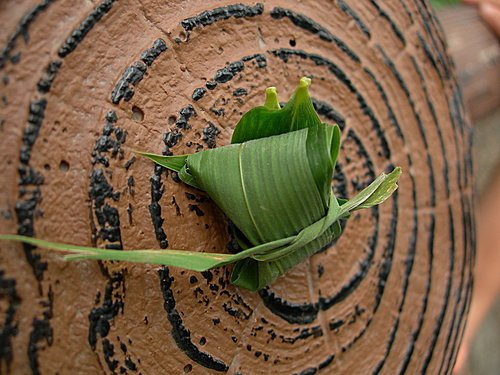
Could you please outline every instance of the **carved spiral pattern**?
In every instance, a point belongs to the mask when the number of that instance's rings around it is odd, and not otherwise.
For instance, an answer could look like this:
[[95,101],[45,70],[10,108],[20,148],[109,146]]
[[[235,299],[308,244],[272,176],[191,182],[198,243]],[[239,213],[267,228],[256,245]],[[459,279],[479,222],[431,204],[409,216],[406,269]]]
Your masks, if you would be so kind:
[[383,170],[399,164],[404,171],[397,195],[377,209],[356,213],[345,226],[341,238],[257,294],[237,289],[229,285],[229,267],[200,274],[172,268],[104,262],[63,263],[60,257],[26,245],[21,257],[18,245],[0,244],[1,368],[14,373],[96,373],[297,373],[301,374],[330,373],[451,373],[471,297],[474,233],[469,128],[440,27],[425,1],[280,1],[233,3],[229,1],[80,1],[24,0],[13,7],[10,1],[0,4],[1,77],[0,140],[2,180],[0,229],[52,240],[117,248],[163,248],[232,251],[233,245],[224,216],[206,197],[182,184],[175,175],[133,156],[132,148],[175,155],[227,144],[240,115],[263,100],[263,87],[276,86],[286,98],[301,75],[312,76],[314,104],[325,121],[342,126],[343,145],[333,185],[337,195],[351,197]]

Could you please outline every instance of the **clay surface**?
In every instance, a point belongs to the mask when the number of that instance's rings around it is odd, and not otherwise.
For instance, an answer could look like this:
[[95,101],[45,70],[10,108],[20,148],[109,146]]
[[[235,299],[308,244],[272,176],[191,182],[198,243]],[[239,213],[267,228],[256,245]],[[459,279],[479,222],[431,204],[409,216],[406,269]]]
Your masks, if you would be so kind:
[[285,99],[303,74],[313,78],[312,95],[323,120],[341,125],[343,145],[333,185],[337,195],[351,197],[385,169],[398,164],[404,169],[397,194],[381,207],[353,214],[340,239],[257,294],[230,286],[230,267],[201,273],[143,265],[89,261],[65,263],[58,254],[10,243],[0,242],[0,374],[135,374],[269,374],[451,373],[471,297],[474,233],[469,125],[439,24],[426,1],[247,1],[113,0],[93,1],[9,0],[0,2],[0,232],[33,235],[44,239],[113,248],[160,248],[231,251],[232,242],[224,216],[207,197],[179,182],[176,176],[132,154],[132,148],[167,154],[187,153],[228,144],[233,128],[243,112],[262,102],[264,87],[277,86]]

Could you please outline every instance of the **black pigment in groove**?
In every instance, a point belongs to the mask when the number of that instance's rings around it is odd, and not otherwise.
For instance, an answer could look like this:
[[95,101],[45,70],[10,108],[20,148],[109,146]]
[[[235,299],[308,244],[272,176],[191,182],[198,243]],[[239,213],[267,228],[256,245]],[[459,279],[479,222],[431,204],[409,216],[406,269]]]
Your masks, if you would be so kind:
[[281,343],[290,344],[294,344],[300,340],[304,340],[311,337],[318,338],[316,337],[321,337],[325,334],[320,326],[313,326],[311,327],[294,329],[294,332],[298,332],[297,336],[290,337],[286,337],[283,335],[278,335]]
[[[428,298],[430,291],[432,276],[432,264],[433,236],[431,236],[429,246],[428,246],[430,253],[430,260],[426,286],[426,290],[424,294],[422,305],[422,310],[419,314],[419,318],[416,329],[412,333],[411,341],[407,350],[405,356],[400,372],[400,374],[405,372],[409,363],[414,350],[415,344],[419,336],[421,328],[423,324],[424,316],[427,309]],[[400,306],[398,316],[393,330],[391,333],[387,349],[383,359],[380,361],[375,369],[374,373],[377,373],[381,370],[390,351],[393,343],[399,322],[399,316],[402,310],[406,296],[404,293],[402,304]],[[438,138],[440,138],[441,151],[444,162],[444,172],[447,177],[448,166],[443,142],[437,118],[433,117],[435,125],[438,129]],[[421,71],[417,64],[413,59],[413,63],[418,75],[420,76],[423,88],[424,94],[430,107],[431,113],[433,113],[433,107],[431,103]],[[415,111],[409,92],[404,82],[396,71],[396,78],[409,98],[410,103]],[[434,177],[431,172],[430,179],[431,190],[434,185]],[[431,229],[433,232],[434,228],[434,216],[432,216]],[[394,64],[390,61],[388,66],[391,66],[391,70],[395,70]],[[431,198],[431,203],[434,204],[436,198]],[[414,222],[416,222],[416,216],[414,213]],[[430,164],[430,159],[428,155],[427,160]],[[417,115],[417,121],[421,120]],[[423,135],[426,144],[425,133]],[[415,190],[414,188],[413,194],[415,194]],[[453,242],[453,238],[449,241]],[[383,56],[387,59],[385,55]]]
[[343,170],[343,165],[338,159],[335,166],[335,168],[334,175],[332,180],[333,182],[333,190],[336,196],[339,197],[348,198],[347,183],[347,179]]
[[28,123],[23,133],[21,150],[20,157],[20,161],[23,166],[28,166],[30,161],[31,153],[32,148],[36,141],[38,137],[43,121],[47,104],[47,100],[44,98],[40,99],[34,100],[30,102],[29,110]]
[[211,81],[207,81],[206,84],[206,88],[210,90],[214,90],[217,86],[217,82]]
[[41,318],[35,317],[32,322],[32,329],[29,336],[28,349],[28,361],[33,375],[40,375],[38,356],[37,354],[40,348],[39,343],[44,342],[49,346],[51,346],[53,342],[53,331],[49,321],[53,315],[53,293],[51,288],[49,285],[48,298],[43,304],[45,308]]
[[123,152],[120,146],[125,142],[127,133],[122,129],[114,126],[117,120],[116,113],[113,111],[109,111],[106,116],[106,121],[101,134],[96,140],[92,154],[92,163],[95,167],[101,164],[105,167],[109,167],[109,158],[123,160]]
[[[317,368],[313,367],[311,367],[301,371],[298,375],[315,375],[317,372]],[[297,375],[297,373],[293,374],[296,375]]]
[[469,281],[466,287],[464,301],[460,316],[461,322],[458,327],[459,331],[457,331],[455,337],[449,360],[446,369],[446,373],[451,373],[457,358],[458,350],[461,345],[467,321],[467,317],[469,313],[472,293],[474,282],[471,274],[469,274]]
[[388,22],[397,38],[401,41],[402,45],[404,46],[406,45],[406,41],[402,32],[394,21],[380,6],[376,0],[370,0],[370,1],[377,11],[380,17],[384,19]]
[[103,339],[102,342],[102,348],[105,361],[108,367],[112,374],[116,374],[115,370],[118,366],[118,361],[112,358],[114,355],[114,345],[107,339]]
[[[450,264],[449,273],[447,280],[445,296],[439,315],[436,319],[432,337],[430,343],[429,349],[424,359],[421,373],[425,374],[434,354],[436,344],[441,332],[442,327],[448,306],[451,293],[452,280],[454,265],[454,248],[450,248]],[[462,290],[465,277],[466,260],[468,252],[467,250],[470,244],[469,239],[469,234],[470,230],[467,221],[469,216],[465,205],[465,198],[462,196],[460,200],[462,212],[463,242],[464,246],[463,253],[462,267],[460,279],[460,288],[456,289],[461,292]],[[458,304],[460,301],[460,294],[459,292],[456,298],[455,312],[452,319],[454,319],[455,315],[458,310]],[[461,312],[463,314],[466,308],[466,303],[464,302]],[[459,319],[459,322],[463,320],[465,316],[461,315]],[[450,332],[455,331],[454,327],[450,327]],[[449,214],[451,214],[451,206],[448,206],[449,210]],[[471,279],[471,274],[469,269],[469,282]],[[443,366],[444,358],[440,365]]]
[[[460,156],[459,147],[459,139],[457,135],[458,128],[461,121],[463,121],[460,113],[454,103],[452,99],[448,98],[449,114],[450,120],[453,125],[453,129],[454,145],[456,154]],[[462,187],[462,181],[467,180],[466,174],[465,167],[462,172],[462,166],[460,160],[457,160],[456,164],[457,178],[457,186]]]
[[18,334],[18,323],[16,320],[16,313],[21,301],[21,299],[17,292],[15,279],[5,277],[5,271],[0,269],[0,300],[5,308],[3,313],[4,319],[0,327],[0,368],[6,368],[8,374],[11,369],[10,367],[13,357],[12,339]]
[[408,18],[410,23],[413,25],[414,23],[413,15],[410,11],[408,7],[407,2],[406,0],[399,0],[399,3],[404,10]]
[[236,74],[240,72],[244,69],[244,63],[241,61],[231,62],[228,66],[218,70],[214,76],[214,81],[218,83],[225,83],[231,80],[234,76]]
[[[162,226],[164,221],[161,215],[161,208],[160,201],[164,192],[164,186],[161,180],[162,175],[166,169],[158,165],[154,165],[154,175],[150,178],[151,194],[151,202],[148,207],[152,221],[153,227],[155,232],[155,236],[159,244],[160,248],[166,248],[169,246],[166,234]],[[162,153],[164,155],[174,155],[170,149],[170,148],[175,146],[182,137],[181,130],[190,128],[189,121],[193,116],[196,116],[196,112],[193,106],[190,104],[181,109],[174,129],[168,132],[163,135],[163,140],[165,147]]]
[[134,162],[135,164],[136,158],[134,155],[132,158],[127,161],[124,165],[124,168],[128,171],[131,166],[132,166]]
[[120,193],[114,190],[107,178],[105,172],[106,168],[109,167],[109,157],[123,159],[123,152],[120,147],[124,142],[127,134],[120,128],[115,126],[117,119],[115,111],[109,111],[106,115],[106,121],[101,134],[97,139],[92,154],[92,161],[94,166],[92,170],[90,180],[89,195],[98,225],[96,228],[97,232],[93,234],[95,238],[99,238],[111,244],[118,244],[120,249],[122,245],[120,227],[120,217],[117,209],[109,205],[108,201],[117,201],[120,197]]
[[318,369],[320,370],[327,367],[328,366],[333,362],[335,356],[333,355],[328,355],[326,359],[319,364]]
[[[182,129],[187,129],[190,127],[188,123],[191,118],[191,117],[196,116],[196,112],[194,108],[191,104],[189,104],[180,110],[178,119],[175,124],[176,124],[177,128]],[[165,143],[167,147],[173,147],[176,143],[170,145],[164,140]]]
[[449,171],[448,160],[444,140],[437,116],[436,111],[429,94],[427,87],[425,78],[422,71],[419,66],[414,56],[411,56],[412,63],[419,77],[421,83],[422,89],[426,98],[427,105],[431,114],[436,130],[438,133],[438,138],[440,145],[441,155],[443,159],[443,178],[445,182],[446,193],[448,199],[450,196],[449,175]]
[[58,53],[59,57],[64,58],[76,49],[78,45],[103,16],[110,11],[115,0],[103,0],[80,24],[70,35],[59,49]]
[[425,55],[438,75],[439,78],[443,87],[445,87],[445,84],[446,78],[443,74],[429,46],[423,37],[418,31],[417,33],[417,37]]
[[295,303],[291,303],[278,296],[268,288],[264,288],[259,291],[259,294],[265,306],[274,314],[280,317],[291,324],[308,324],[314,321],[317,317],[319,310],[319,303],[307,303],[303,304]]
[[97,341],[99,335],[102,339],[108,335],[110,328],[110,322],[123,308],[124,301],[121,298],[115,299],[114,295],[115,289],[119,289],[122,287],[123,279],[123,273],[115,273],[108,281],[105,289],[104,296],[101,306],[92,309],[88,316],[89,324],[88,342],[92,349],[95,350]]
[[453,129],[456,131],[460,131],[461,135],[463,154],[462,152],[463,158],[462,162],[463,168],[463,173],[461,177],[460,184],[459,186],[464,190],[467,186],[468,180],[468,176],[472,175],[472,167],[471,162],[472,160],[470,156],[467,156],[467,149],[470,148],[470,143],[468,146],[466,139],[468,138],[471,143],[471,137],[472,129],[469,127],[467,127],[464,119],[463,108],[463,102],[461,96],[460,87],[454,87],[453,92],[449,101],[449,107],[451,112],[454,119],[454,124],[458,126],[458,129]]
[[103,301],[101,306],[92,309],[88,316],[89,322],[88,342],[92,349],[95,350],[98,338],[102,338],[103,352],[104,358],[110,370],[113,371],[118,365],[118,361],[113,359],[114,353],[112,345],[105,337],[109,334],[111,321],[122,311],[124,306],[123,295],[124,282],[123,273],[119,272],[115,272],[108,280],[105,289]]
[[254,54],[252,55],[245,56],[240,60],[244,62],[248,62],[254,60],[256,61],[258,69],[259,68],[265,68],[267,65],[267,60],[264,54]]
[[8,60],[12,58],[11,53],[16,46],[17,40],[21,35],[27,44],[29,40],[29,28],[32,22],[34,22],[38,15],[54,2],[54,0],[44,0],[35,6],[22,17],[14,32],[10,35],[4,48],[0,52],[0,70],[4,68]]
[[[118,250],[123,249],[120,225],[119,211],[108,203],[119,200],[120,192],[114,190],[107,177],[110,158],[123,160],[123,153],[121,146],[126,140],[126,131],[116,125],[118,118],[114,110],[109,110],[105,117],[105,123],[101,134],[96,140],[92,154],[92,161],[93,167],[91,173],[89,187],[89,195],[93,211],[92,219],[98,222],[92,226],[93,243],[95,247],[98,237],[104,242],[106,248]],[[123,295],[125,286],[124,275],[122,271],[109,272],[102,268],[104,274],[107,278],[102,304],[93,308],[88,315],[89,322],[88,341],[92,349],[96,350],[97,340],[101,338],[104,359],[110,371],[114,373],[120,363],[114,357],[114,345],[106,338],[109,333],[112,320],[124,309]]]
[[[421,17],[420,16],[421,24],[423,25],[426,35],[428,35],[435,50],[437,54],[437,59],[444,72],[445,79],[451,79],[451,74],[450,67],[453,67],[453,61],[448,57],[446,42],[447,38],[444,37],[444,34],[441,34],[441,38],[439,38],[441,46],[438,46],[436,41],[435,34],[431,29],[429,23],[432,22],[436,25],[433,21],[431,13],[433,13],[428,11],[427,12],[423,9],[420,2],[415,2],[417,8]],[[419,38],[423,39],[420,33],[418,32]],[[429,47],[428,52],[432,54]]]
[[[19,198],[16,204],[15,208],[18,224],[18,234],[29,236],[34,236],[34,218],[38,211],[37,208],[38,204],[41,200],[41,192],[39,185],[43,184],[44,180],[43,176],[32,168],[29,163],[31,158],[31,151],[38,137],[43,121],[47,104],[47,100],[44,98],[31,101],[29,108],[29,112],[28,121],[23,133],[20,155],[20,160],[19,171],[20,177],[19,186],[20,184]],[[28,244],[23,244],[23,248],[27,259],[38,281],[42,281],[44,272],[47,268],[47,262],[42,261],[39,254],[34,253],[36,247]]]
[[137,366],[135,362],[134,363],[130,357],[131,356],[126,356],[125,361],[125,365],[128,369],[132,371],[137,372]]
[[[206,89],[212,90],[216,88],[218,84],[226,83],[233,79],[237,74],[243,71],[245,67],[245,63],[250,61],[255,60],[258,68],[265,68],[267,65],[267,60],[265,56],[261,54],[255,54],[251,55],[245,56],[240,60],[232,62],[222,68],[217,70],[214,76],[212,81],[206,82]],[[194,89],[192,96],[192,99],[196,101],[200,99],[205,95],[207,91],[204,87]],[[246,90],[243,92],[244,89],[238,89],[233,94],[236,96],[242,96]]]
[[[389,102],[389,100],[380,82],[375,76],[366,66],[363,70],[370,78],[377,88],[377,92],[378,91],[387,110],[387,116],[391,124],[395,130],[398,137],[405,143],[405,138],[400,125],[399,124],[393,109]],[[406,153],[408,159],[411,159],[408,153]],[[408,164],[412,165],[411,160]]]
[[[454,334],[452,345],[447,363],[446,373],[451,373],[451,370],[456,361],[456,357],[458,353],[461,343],[466,325],[467,317],[469,312],[472,293],[474,281],[472,276],[472,272],[474,264],[474,251],[472,247],[468,253],[469,257],[468,262],[469,266],[468,275],[468,280],[463,293],[465,294],[461,310],[455,309],[456,313],[458,313],[458,320],[455,326],[450,328]],[[462,298],[461,292],[456,300],[460,301]],[[462,273],[465,273],[465,267],[462,268]],[[464,254],[464,260],[468,257]],[[473,246],[474,242],[468,244]],[[443,357],[443,361],[447,360]],[[469,205],[471,202],[469,199]]]
[[332,34],[325,28],[311,19],[304,15],[285,8],[275,7],[271,12],[271,16],[275,19],[288,18],[295,25],[313,34],[318,35],[320,39],[333,43],[353,61],[360,64],[360,58],[340,39]]
[[192,360],[206,368],[221,372],[227,372],[229,368],[222,360],[215,358],[211,355],[202,351],[192,342],[190,332],[185,327],[183,323],[182,318],[176,308],[176,304],[172,287],[173,278],[170,275],[167,267],[164,267],[159,270],[160,286],[162,292],[164,303],[164,308],[167,314],[167,318],[172,326],[172,335],[178,347]]
[[335,356],[333,355],[328,355],[325,360],[324,360],[318,365],[314,367],[311,367],[301,371],[298,375],[313,375],[317,373],[320,370],[327,367],[328,366],[333,362]]
[[337,4],[342,12],[343,12],[352,18],[356,24],[359,29],[369,38],[371,38],[371,34],[367,26],[366,25],[360,18],[355,11],[346,4],[344,0],[337,0]]
[[[417,7],[422,4],[425,9],[425,14],[426,14],[430,24],[434,27],[434,32],[430,34],[432,38],[437,39],[440,45],[441,51],[447,58],[447,65],[450,67],[454,67],[453,60],[448,53],[448,46],[447,39],[445,36],[445,32],[443,27],[436,15],[436,13],[433,7],[426,3],[416,3]],[[440,49],[437,45],[435,49]],[[437,41],[434,39],[433,43]]]
[[[451,288],[451,279],[453,276],[453,271],[455,267],[455,227],[453,221],[453,215],[452,208],[450,204],[448,204],[448,222],[449,228],[450,246],[448,249],[448,253],[450,257],[450,265],[448,271],[448,278],[446,282],[446,287],[448,299],[445,302],[447,306],[449,302],[449,291]],[[450,328],[447,335],[445,348],[449,348],[451,336],[454,331],[456,333],[455,320],[457,318],[458,306],[460,302],[461,293],[457,293],[456,298],[455,305],[455,309],[450,324]],[[456,290],[462,290],[464,278],[463,276],[463,272],[465,269],[465,258],[462,267],[462,276],[460,280],[460,287]],[[442,368],[445,362],[444,359],[441,363],[438,373],[441,373]]]
[[384,62],[395,78],[405,95],[414,115],[426,152],[426,161],[429,172],[430,186],[430,202],[431,206],[435,206],[436,202],[435,175],[431,156],[429,152],[429,147],[425,128],[419,112],[418,112],[410,91],[405,81],[393,62],[386,54],[382,48],[377,45],[377,50],[381,53]]
[[37,84],[37,88],[40,93],[47,93],[50,89],[57,73],[62,64],[62,60],[52,60],[48,65],[40,80],[39,80]]
[[147,66],[151,66],[155,59],[159,57],[161,53],[167,50],[167,46],[164,40],[160,38],[159,38],[154,42],[152,47],[146,50],[141,53],[140,58]]
[[[446,285],[444,300],[439,314],[435,321],[435,325],[429,347],[429,350],[423,361],[422,374],[426,374],[428,366],[433,355],[436,343],[439,336],[445,315],[449,304],[449,300],[451,292],[452,282],[452,278],[454,266],[454,249],[450,246],[449,250],[450,260],[449,273],[447,278]],[[435,234],[431,233],[432,237]]]
[[345,126],[345,120],[344,116],[340,114],[340,113],[327,103],[314,98],[310,98],[316,111],[320,116],[323,116],[335,124],[339,125],[340,129],[343,130]]
[[387,280],[391,270],[395,247],[397,219],[398,215],[398,191],[395,191],[391,198],[392,204],[392,210],[390,226],[387,237],[387,242],[383,253],[378,275],[377,289],[377,293],[375,297],[375,303],[372,309],[372,316],[369,317],[363,329],[349,342],[344,346],[342,347],[342,351],[346,351],[352,347],[367,331],[372,322],[375,315],[380,305],[384,293]]
[[[380,373],[390,353],[394,343],[399,326],[404,305],[406,300],[410,277],[412,272],[416,250],[416,236],[418,225],[418,219],[416,207],[414,205],[413,212],[413,232],[415,235],[410,237],[410,244],[407,257],[405,263],[405,269],[402,292],[402,297],[398,309],[397,315],[389,335],[389,339],[385,351],[384,356],[377,364],[375,368],[372,372],[373,375]],[[425,293],[422,299],[422,311],[418,317],[423,321],[425,313],[427,309],[428,299],[432,282],[432,273],[433,257],[434,241],[435,219],[434,214],[431,214],[431,223],[429,229],[428,247],[429,257],[429,261]],[[420,330],[418,327],[417,330],[412,332],[412,339],[417,337]],[[408,349],[405,359],[409,360],[413,351]],[[416,191],[414,190],[413,194],[414,204],[416,204]]]
[[114,104],[118,104],[122,98],[127,102],[132,98],[135,93],[133,87],[142,80],[147,69],[147,65],[141,61],[136,61],[129,67],[125,71],[123,75],[114,88],[111,95],[111,99]]
[[111,94],[111,99],[114,104],[118,104],[122,100],[129,101],[133,96],[135,92],[133,87],[136,85],[142,80],[148,68],[168,47],[163,39],[159,38],[154,42],[152,47],[142,52],[140,56],[140,60],[136,61],[130,66],[125,71],[113,90]]
[[246,89],[244,88],[238,88],[233,91],[233,96],[238,97],[246,96],[248,93]]
[[343,325],[344,325],[345,321],[342,319],[336,319],[338,320],[333,320],[329,322],[329,329],[331,330],[335,330],[339,328]]
[[[394,64],[385,53],[379,45],[377,48],[382,55],[384,62],[389,68],[405,94],[413,112],[425,146],[425,149],[428,150],[428,144],[424,127],[420,115],[417,111],[412,97],[407,85],[401,75],[396,68]],[[390,335],[388,346],[384,355],[384,357],[378,364],[374,371],[374,374],[378,373],[382,368],[385,362],[385,360],[389,355],[399,323],[399,317],[405,302],[406,295],[404,295],[393,329]],[[430,206],[434,207],[436,203],[435,184],[435,180],[431,157],[428,151],[427,150],[426,156],[427,165],[429,169],[429,179],[431,198]],[[430,292],[432,272],[432,268],[431,268],[427,276],[428,277],[425,295],[423,301],[423,308],[422,319],[427,307],[428,296]],[[433,238],[434,234],[433,231],[434,215],[431,218],[432,233],[430,233],[429,245],[434,245]],[[413,351],[410,344],[405,361],[409,362]],[[432,267],[432,253],[433,248],[429,246],[430,255],[430,267]],[[417,328],[414,332],[417,336],[421,328]],[[405,278],[410,276],[405,274]],[[445,159],[444,154],[442,159]]]
[[207,26],[217,22],[218,21],[228,19],[232,17],[236,18],[253,17],[263,14],[264,6],[262,3],[258,3],[254,6],[250,6],[242,4],[234,4],[205,11],[193,17],[187,18],[180,22],[185,31],[190,31],[197,27]]
[[[423,301],[422,310],[419,314],[419,320],[417,324],[417,328],[412,332],[412,340],[410,343],[405,355],[404,361],[401,368],[400,373],[404,373],[407,367],[410,362],[411,357],[413,353],[415,343],[418,338],[423,321],[425,312],[427,308],[427,304],[428,296],[430,289],[430,279],[431,275],[429,271],[425,295],[424,294]],[[416,228],[417,218],[416,211],[414,208],[413,221],[413,225],[414,227],[412,236],[410,240],[410,248],[415,248],[416,234]],[[415,185],[413,176],[410,176],[412,180],[413,188],[413,199],[415,205],[417,201]],[[384,100],[391,113],[392,111],[389,105],[384,94]],[[409,165],[412,165],[412,161],[410,155],[407,155],[408,159]],[[445,159],[445,163],[447,163],[446,158],[444,154],[444,149],[442,149],[443,157]],[[426,92],[427,101],[430,101],[428,97]],[[432,181],[430,181],[431,189],[432,187]],[[380,92],[381,88],[379,84],[378,84]],[[370,75],[374,78],[373,74]],[[399,129],[399,124],[398,126],[396,122],[396,124]],[[392,341],[390,344],[392,345]]]
[[207,144],[208,148],[215,148],[216,146],[216,138],[220,131],[212,122],[208,122],[208,125],[203,129],[203,133],[202,140]]
[[[461,269],[460,284],[457,290],[462,291],[464,284],[467,261],[467,255],[469,255],[468,288],[472,288],[473,279],[472,278],[472,271],[474,267],[473,261],[475,258],[475,230],[473,218],[474,209],[470,206],[474,203],[469,199],[466,206],[465,198],[461,197],[461,206],[465,209],[467,206],[467,210],[463,212],[462,225],[464,225],[464,241],[469,241],[465,243]],[[456,294],[455,308],[448,332],[444,353],[451,353],[447,362],[447,374],[455,362],[454,358],[458,350],[462,335],[469,306],[470,300],[468,300],[470,290],[467,290],[463,306],[459,311],[458,307],[462,298],[462,292]],[[445,361],[441,362],[440,371]],[[452,334],[456,337],[451,339]],[[470,233],[470,235],[466,235],[465,232]],[[452,349],[449,350],[450,345],[452,345]],[[460,324],[462,324],[462,329],[460,329]]]
[[[43,120],[47,101],[43,94],[49,91],[61,65],[61,60],[53,60],[38,81],[37,89],[41,95],[40,99],[32,100],[29,107],[28,123],[23,133],[19,170],[20,181],[19,198],[16,204],[16,211],[18,219],[18,233],[29,236],[34,236],[34,218],[42,212],[36,207],[41,200],[41,191],[39,185],[43,184],[43,176],[30,165],[32,149],[38,137]],[[40,301],[45,308],[41,317],[36,316],[33,321],[28,344],[28,360],[33,374],[39,374],[38,352],[46,345],[39,346],[43,342],[51,346],[53,339],[53,332],[49,322],[52,316],[53,294],[49,285],[47,300]],[[44,271],[47,267],[47,263],[42,261],[40,255],[34,253],[35,246],[23,245],[28,262],[32,267],[39,284],[39,293],[43,294],[41,282]],[[53,1],[44,1],[24,17],[20,25],[26,41],[28,37],[27,28],[39,12],[47,7]],[[73,50],[87,31],[83,30],[84,34],[79,34],[79,40],[69,38],[68,41],[75,43],[72,48]],[[9,55],[12,45],[2,51],[2,58]],[[62,56],[59,50],[60,57],[66,56],[68,52]],[[117,134],[118,138],[124,135]],[[87,28],[89,25],[81,24]]]
[[205,94],[207,91],[206,89],[202,87],[203,88],[197,88],[193,91],[192,98],[193,100],[197,101],[201,99]]

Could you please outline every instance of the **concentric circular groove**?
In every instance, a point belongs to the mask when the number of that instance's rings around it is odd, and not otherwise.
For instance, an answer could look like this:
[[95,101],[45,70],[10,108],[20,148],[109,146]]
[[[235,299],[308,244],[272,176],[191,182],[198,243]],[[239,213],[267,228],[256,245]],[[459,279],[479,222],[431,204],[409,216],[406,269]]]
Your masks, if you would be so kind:
[[[203,194],[180,183],[177,176],[134,156],[129,149],[142,149],[171,155],[226,145],[241,114],[262,101],[262,88],[273,84],[286,99],[300,75],[312,76],[314,104],[323,120],[341,125],[343,146],[333,183],[336,195],[353,196],[383,170],[399,164],[405,170],[396,196],[375,210],[356,213],[344,227],[343,236],[258,294],[236,289],[229,284],[230,267],[198,273],[175,269],[112,263],[85,262],[67,265],[58,258],[26,245],[23,257],[17,256],[15,245],[3,244],[0,254],[0,283],[7,285],[9,312],[3,326],[11,356],[0,356],[0,367],[44,374],[71,368],[77,355],[81,373],[270,373],[451,373],[470,300],[475,237],[471,185],[470,132],[441,29],[426,3],[418,1],[346,1],[197,2],[102,1],[94,3],[25,0],[26,16],[5,35],[0,56],[1,96],[0,145],[6,189],[0,193],[1,232],[10,231],[56,240],[116,248],[194,248],[200,251],[235,250],[224,216]],[[65,172],[56,167],[64,160]],[[0,12],[0,22],[10,16]]]

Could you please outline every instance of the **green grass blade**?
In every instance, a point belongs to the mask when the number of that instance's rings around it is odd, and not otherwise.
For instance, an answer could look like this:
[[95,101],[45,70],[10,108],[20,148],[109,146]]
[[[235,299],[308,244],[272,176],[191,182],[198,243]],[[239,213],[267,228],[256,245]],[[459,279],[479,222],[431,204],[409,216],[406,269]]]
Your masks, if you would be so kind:
[[49,249],[69,254],[64,257],[65,260],[79,260],[86,259],[105,260],[122,261],[170,266],[178,267],[198,271],[202,271],[228,264],[241,260],[256,254],[264,253],[283,246],[293,241],[294,236],[256,246],[236,254],[195,252],[186,250],[171,250],[173,249],[161,250],[148,249],[140,250],[118,250],[98,248],[53,242],[26,236],[18,235],[8,235],[0,234],[0,240],[20,242],[43,248]]
[[393,193],[398,187],[397,183],[400,177],[402,172],[401,168],[397,167],[390,173],[389,173],[383,182],[370,196],[370,197],[355,209],[369,208],[382,203],[393,194]]
[[72,254],[65,257],[66,260],[87,259],[112,260],[162,265],[178,267],[198,271],[204,271],[208,269],[231,263],[240,258],[230,254],[207,253],[178,250],[117,250],[97,248],[52,242],[30,237],[17,235],[0,235],[0,240],[8,240],[26,243],[36,246]]
[[369,185],[351,199],[341,206],[342,213],[346,213],[351,211],[355,209],[367,200],[376,190],[383,182],[387,176],[385,173],[382,173]]

